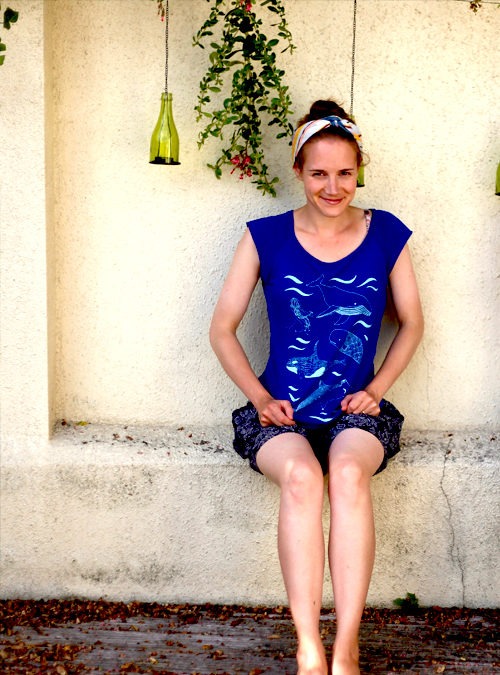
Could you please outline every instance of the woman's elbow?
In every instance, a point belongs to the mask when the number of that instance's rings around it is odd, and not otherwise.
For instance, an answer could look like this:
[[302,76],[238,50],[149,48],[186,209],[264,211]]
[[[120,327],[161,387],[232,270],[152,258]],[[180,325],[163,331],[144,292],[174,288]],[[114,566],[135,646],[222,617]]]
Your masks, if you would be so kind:
[[421,306],[420,305],[415,318],[416,326],[416,330],[418,338],[418,343],[422,340],[425,330],[425,321],[423,313]]
[[425,328],[425,321],[423,315],[421,311],[414,313],[414,315],[404,322],[409,330],[413,335],[415,346],[419,345],[423,337]]
[[217,322],[213,316],[210,324],[209,329],[208,335],[210,344],[213,350],[216,351],[216,347],[218,343],[219,331],[219,327]]
[[216,353],[219,353],[220,348],[226,341],[228,337],[231,338],[236,334],[236,327],[229,326],[226,322],[222,321],[217,315],[214,315],[210,324],[209,331],[209,341],[212,348]]

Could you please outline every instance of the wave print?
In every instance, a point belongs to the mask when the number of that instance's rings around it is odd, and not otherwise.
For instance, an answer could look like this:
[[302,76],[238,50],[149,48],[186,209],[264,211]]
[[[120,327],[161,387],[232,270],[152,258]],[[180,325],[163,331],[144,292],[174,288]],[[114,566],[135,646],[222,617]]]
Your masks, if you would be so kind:
[[298,337],[297,336],[296,341],[297,342],[301,344],[306,345],[302,347],[301,347],[294,344],[288,346],[288,349],[294,349],[299,351],[303,351],[307,349],[305,347],[311,343],[311,340],[306,340],[302,338]]
[[378,292],[378,288],[372,285],[366,285],[373,281],[376,283],[377,279],[373,277],[370,277],[360,284],[356,286],[358,287],[356,288],[361,288],[366,286],[366,288],[375,291],[373,292]]
[[353,324],[353,327],[359,324],[366,328],[371,328],[372,326],[372,324],[368,324],[365,322],[361,320],[358,320],[357,322]]
[[335,281],[339,283],[346,284],[350,284],[354,282],[356,280],[357,276],[356,274],[351,280],[345,280],[340,278],[336,278],[336,277],[330,279],[330,281]]
[[303,284],[304,282],[292,275],[287,275],[283,278],[288,279],[289,279],[293,281],[298,284]]
[[310,293],[306,293],[297,288],[293,287],[288,287],[290,288],[286,288],[285,291],[293,291],[298,293],[302,296],[307,297],[309,297],[314,294]]

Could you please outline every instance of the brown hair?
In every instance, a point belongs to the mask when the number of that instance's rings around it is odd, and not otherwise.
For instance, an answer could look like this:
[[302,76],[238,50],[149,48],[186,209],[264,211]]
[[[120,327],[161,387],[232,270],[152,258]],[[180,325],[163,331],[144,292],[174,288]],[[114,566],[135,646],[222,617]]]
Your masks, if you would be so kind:
[[[354,119],[346,113],[342,107],[334,101],[329,100],[317,100],[312,104],[308,113],[299,120],[297,127],[311,121],[324,118],[330,116],[336,116],[354,123]],[[357,164],[359,168],[363,162],[363,156],[356,141],[351,134],[340,127],[332,126],[320,131],[313,136],[314,140],[318,140],[326,137],[336,136],[344,139],[352,144],[356,152]],[[304,162],[303,151],[304,146],[311,141],[306,142],[297,155],[294,166],[300,170],[302,170]]]

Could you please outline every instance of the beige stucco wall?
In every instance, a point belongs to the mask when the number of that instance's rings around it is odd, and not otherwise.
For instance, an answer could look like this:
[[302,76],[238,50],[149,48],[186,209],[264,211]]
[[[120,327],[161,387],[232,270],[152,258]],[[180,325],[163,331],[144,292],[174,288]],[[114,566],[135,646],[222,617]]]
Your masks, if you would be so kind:
[[[191,38],[207,14],[207,4],[198,0],[171,1],[170,83],[181,144],[181,167],[167,168],[148,165],[148,140],[157,117],[163,78],[163,27],[150,0],[49,0],[45,5],[52,30],[49,65],[54,85],[49,104],[53,106],[53,130],[55,261],[57,279],[55,336],[57,341],[55,414],[57,418],[147,422],[222,422],[240,398],[215,361],[206,338],[209,318],[235,244],[248,218],[300,205],[302,191],[290,172],[288,144],[272,143],[270,162],[283,181],[278,198],[262,197],[253,186],[228,176],[217,182],[205,163],[214,159],[214,145],[198,151],[194,112],[198,83],[205,69],[206,52],[191,47]],[[500,12],[486,4],[476,16],[458,1],[367,1],[358,3],[355,108],[371,159],[365,188],[359,192],[358,204],[394,210],[415,232],[412,244],[427,320],[427,335],[419,354],[391,394],[406,412],[410,427],[443,428],[491,423],[499,418],[498,373],[498,313],[494,311],[498,252],[498,198],[493,194],[494,174],[500,153],[498,135],[498,74],[493,49],[500,24]],[[298,117],[315,97],[332,96],[349,103],[352,3],[346,0],[295,0],[287,3],[288,18],[298,49],[283,61]],[[248,344],[253,361],[262,365],[264,347],[251,339]],[[262,322],[259,302],[246,334],[251,335]]]
[[[301,189],[289,169],[289,146],[269,140],[271,170],[282,178],[278,199],[261,196],[252,185],[227,175],[219,182],[205,165],[216,157],[213,144],[199,152],[193,108],[207,53],[191,47],[191,37],[207,15],[205,0],[171,0],[170,82],[181,143],[181,166],[166,168],[148,165],[149,139],[158,114],[163,78],[163,28],[152,0],[15,0],[21,19],[5,37],[8,57],[0,70],[2,93],[0,100],[1,342],[2,530],[3,595],[106,594],[154,599],[157,587],[141,550],[161,532],[161,549],[154,554],[168,561],[159,571],[161,599],[283,601],[274,544],[275,491],[230,454],[208,460],[198,447],[182,447],[171,464],[166,443],[130,455],[125,445],[116,456],[111,441],[88,455],[78,439],[47,441],[55,419],[103,423],[96,433],[111,438],[117,423],[142,429],[192,427],[212,439],[214,425],[228,425],[228,412],[243,399],[222,372],[207,343],[208,322],[233,250],[248,219],[301,205]],[[498,604],[492,573],[498,550],[498,514],[499,327],[498,312],[499,198],[494,195],[494,174],[500,154],[498,135],[498,55],[494,53],[500,22],[500,10],[486,2],[476,16],[456,0],[358,0],[357,66],[354,108],[371,158],[357,203],[394,211],[415,231],[411,242],[427,320],[426,337],[413,362],[390,394],[407,416],[407,430],[422,430],[405,457],[377,481],[375,499],[381,534],[381,566],[391,559],[396,541],[394,581],[385,581],[383,568],[374,581],[372,600],[389,604],[394,594],[414,590],[427,602]],[[349,104],[352,3],[348,0],[289,0],[286,13],[298,50],[282,58],[298,118],[316,97],[335,97]],[[204,532],[218,518],[231,525],[234,545],[219,594],[184,586],[187,564],[201,580],[207,564],[215,574],[224,551],[195,540],[194,551],[176,548],[189,532]],[[231,514],[231,502],[258,499],[268,525],[259,563],[270,564],[265,593],[258,581],[240,597],[245,572],[240,563],[248,549],[248,505]],[[257,296],[241,334],[256,368],[263,366],[266,343],[262,298]],[[201,497],[198,479],[213,486],[204,495],[211,520],[196,519],[192,503]],[[126,511],[116,510],[115,495],[131,483]],[[448,448],[448,431],[458,432],[456,460]],[[140,520],[157,507],[166,520]],[[110,591],[109,581],[119,567],[121,582]],[[98,518],[102,537],[98,542],[91,524]],[[121,526],[134,536],[112,537]],[[148,493],[156,479],[163,492]],[[387,520],[384,515],[392,502],[397,507]],[[408,578],[414,587],[400,588]]]
[[0,273],[1,295],[0,333],[1,349],[1,383],[0,404],[2,437],[9,435],[23,438],[45,436],[49,433],[49,352],[47,294],[49,278],[47,260],[47,217],[48,201],[45,183],[49,169],[45,154],[46,144],[45,93],[43,9],[41,1],[22,3],[23,21],[14,25],[9,33],[2,31],[2,37],[7,46],[5,63],[0,72],[1,91],[0,102],[0,132],[3,140],[0,155]]

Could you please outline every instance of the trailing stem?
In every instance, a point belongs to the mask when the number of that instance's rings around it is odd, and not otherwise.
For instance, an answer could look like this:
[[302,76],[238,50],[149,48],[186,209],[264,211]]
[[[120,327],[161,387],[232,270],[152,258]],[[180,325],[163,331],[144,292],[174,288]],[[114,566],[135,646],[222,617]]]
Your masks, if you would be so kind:
[[[285,72],[278,67],[274,49],[282,41],[286,44],[281,51],[293,50],[292,36],[287,26],[282,0],[262,0],[258,2],[247,0],[206,0],[212,3],[210,15],[193,39],[194,44],[204,49],[203,41],[210,39],[209,69],[201,81],[196,107],[197,121],[203,120],[207,123],[199,134],[199,148],[212,136],[224,142],[219,156],[214,164],[208,164],[217,178],[221,178],[223,165],[231,166],[231,173],[237,172],[240,179],[251,177],[259,190],[275,197],[278,178],[269,176],[262,146],[264,124],[276,127],[276,139],[290,137],[293,133],[293,126],[289,121],[291,101],[287,87],[282,83]],[[277,37],[270,39],[262,32],[263,21],[257,15],[257,6],[265,8],[276,17],[277,22],[270,25],[277,31]],[[214,96],[222,99],[226,76],[232,71],[230,94],[220,102],[219,107],[209,108]],[[213,37],[215,27],[219,24],[221,36],[218,41]]]

